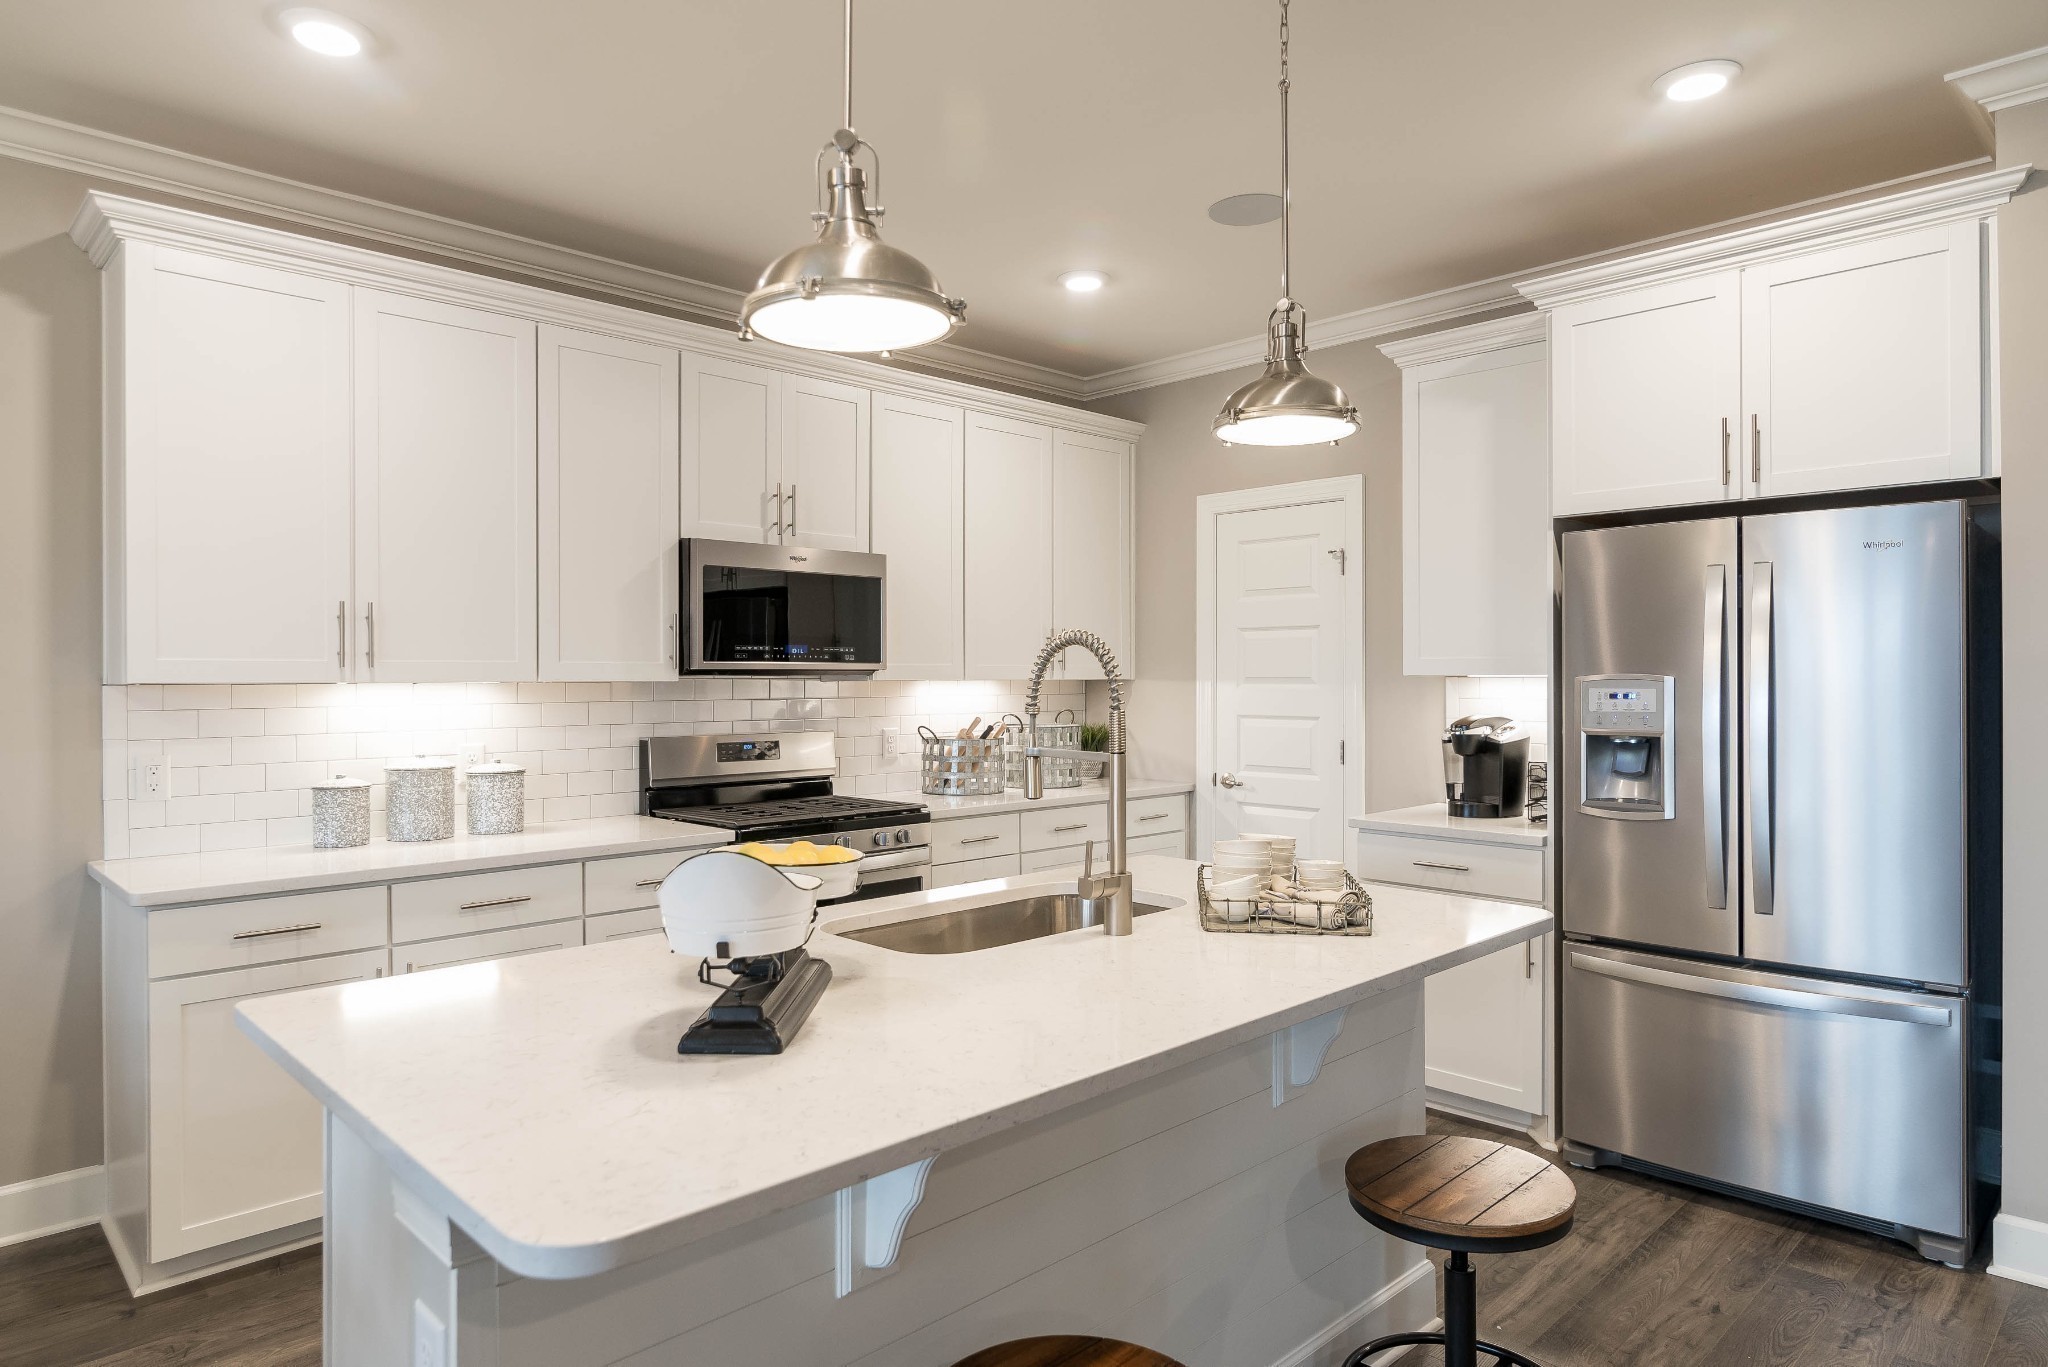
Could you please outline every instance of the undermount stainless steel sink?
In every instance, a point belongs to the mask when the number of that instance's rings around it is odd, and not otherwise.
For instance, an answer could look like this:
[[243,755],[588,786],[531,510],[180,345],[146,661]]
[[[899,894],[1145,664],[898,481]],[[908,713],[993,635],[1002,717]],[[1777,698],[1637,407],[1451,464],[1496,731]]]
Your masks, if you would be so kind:
[[[894,923],[835,932],[842,937],[901,952],[920,954],[962,954],[1100,925],[1098,904],[1088,903],[1076,894],[1046,894],[990,905],[972,907]],[[1176,900],[1149,900],[1141,896],[1134,900],[1134,915],[1141,916],[1180,905]]]

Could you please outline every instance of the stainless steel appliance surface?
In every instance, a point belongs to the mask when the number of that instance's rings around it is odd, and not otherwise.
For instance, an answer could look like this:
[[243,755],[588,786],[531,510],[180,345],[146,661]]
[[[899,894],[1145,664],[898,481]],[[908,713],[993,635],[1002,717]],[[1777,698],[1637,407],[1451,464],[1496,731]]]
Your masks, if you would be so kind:
[[1575,1161],[1624,1158],[1889,1229],[1942,1261],[1959,1262],[1975,1232],[1971,1063],[1978,1007],[1998,986],[1971,928],[1984,923],[1987,876],[1971,864],[1970,821],[1985,821],[1985,756],[1972,745],[1972,709],[1996,711],[1995,629],[1977,601],[1995,585],[1995,513],[1953,500],[1569,531],[1562,536],[1564,728],[1558,810],[1563,973],[1562,1121]]
[[875,554],[784,545],[687,538],[680,543],[679,669],[682,674],[867,676],[886,666],[886,557]]
[[645,815],[732,830],[736,841],[811,839],[861,851],[858,892],[840,903],[927,889],[930,876],[929,809],[913,801],[836,794],[836,736],[830,732],[777,732],[752,734],[645,738],[641,743],[642,810]]
[[1511,718],[1497,716],[1481,717],[1467,716],[1450,723],[1443,736],[1446,800],[1451,816],[1471,818],[1509,818],[1522,816],[1528,803],[1530,737],[1516,728]]

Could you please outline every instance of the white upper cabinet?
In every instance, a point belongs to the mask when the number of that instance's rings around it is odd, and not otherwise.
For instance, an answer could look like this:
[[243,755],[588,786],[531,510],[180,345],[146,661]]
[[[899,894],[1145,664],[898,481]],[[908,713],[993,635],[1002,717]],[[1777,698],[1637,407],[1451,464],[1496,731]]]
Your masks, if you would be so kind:
[[686,353],[682,359],[682,477],[681,518],[683,536],[746,542],[780,541],[784,513],[774,493],[781,450],[783,376],[769,369]]
[[1742,386],[1757,494],[1783,495],[1974,477],[1984,474],[1981,226],[1975,221],[1949,224],[1751,267],[1742,273]]
[[[1110,643],[1123,677],[1133,677],[1135,658],[1131,620],[1132,606],[1131,445],[1125,441],[1061,430],[1054,434],[1052,497],[1053,517],[1053,628],[1094,630]],[[1069,649],[1061,667],[1066,677],[1092,679],[1106,677],[1091,652]]]
[[381,681],[512,681],[536,678],[536,397],[535,324],[489,312],[366,290],[356,291],[356,581],[361,617],[358,677]]
[[349,290],[343,283],[132,241],[111,264],[108,286],[106,679],[110,682],[327,682],[347,677],[346,633],[350,593]]
[[869,392],[863,388],[807,377],[791,376],[784,378],[781,458],[776,479],[783,487],[783,541],[790,545],[867,552],[870,542],[870,459]]
[[888,668],[881,677],[904,679],[958,679],[965,678],[963,564],[964,415],[962,409],[877,391],[872,407],[872,550],[886,557],[887,593],[886,612]]
[[1542,317],[1530,315],[1386,345],[1382,350],[1402,365],[1404,673],[1418,675],[1543,675],[1549,673],[1552,557],[1548,503],[1549,387]]
[[1551,314],[1552,512],[1556,516],[1716,501],[1739,496],[1735,429],[1741,404],[1739,359],[1741,331],[1739,272],[1728,271],[1601,297],[1557,308]]
[[1990,221],[2029,174],[2020,167],[1989,172],[1562,272],[1518,287],[1551,316],[1553,514],[1563,516],[1995,476],[2000,468],[1994,433],[1987,423],[1995,375],[1994,329],[1987,325]]
[[679,354],[676,349],[545,325],[539,329],[538,404],[539,523],[538,556],[539,677],[545,680],[659,680],[676,675],[679,436]]
[[1053,430],[1049,427],[969,410],[965,440],[965,673],[971,679],[1008,680],[1023,679],[1053,626]]

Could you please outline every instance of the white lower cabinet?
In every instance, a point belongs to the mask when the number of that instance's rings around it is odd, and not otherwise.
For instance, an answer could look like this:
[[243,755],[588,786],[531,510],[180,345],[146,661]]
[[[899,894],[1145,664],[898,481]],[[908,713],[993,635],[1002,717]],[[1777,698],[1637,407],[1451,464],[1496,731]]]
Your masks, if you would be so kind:
[[[932,826],[933,886],[940,887],[1081,865],[1089,842],[1094,841],[1098,869],[1108,869],[1108,804],[1100,801],[1062,806],[1031,806],[1020,812],[935,819]],[[1186,858],[1188,798],[1182,794],[1133,799],[1128,805],[1127,854]]]
[[399,946],[393,950],[394,970],[402,973],[503,959],[585,944],[583,922],[580,918],[530,925]]
[[322,1196],[322,1114],[320,1105],[234,1025],[236,1004],[252,997],[383,976],[389,963],[386,949],[379,949],[170,979],[149,984],[147,1020],[148,1095],[148,1153],[147,1258],[154,1263],[320,1218]]
[[1010,854],[933,866],[931,884],[935,889],[990,879],[1019,876],[1023,871],[1018,854]]
[[661,914],[657,907],[645,907],[639,909],[588,916],[583,923],[584,944],[596,945],[616,940],[658,935],[663,933]]

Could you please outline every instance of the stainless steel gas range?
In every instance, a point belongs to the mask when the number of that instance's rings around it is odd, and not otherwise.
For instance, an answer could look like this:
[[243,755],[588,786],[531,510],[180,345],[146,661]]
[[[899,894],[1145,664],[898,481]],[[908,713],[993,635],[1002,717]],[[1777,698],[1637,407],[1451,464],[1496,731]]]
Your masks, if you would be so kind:
[[644,815],[732,830],[736,841],[809,839],[855,849],[863,853],[858,891],[842,903],[927,889],[930,875],[929,810],[919,802],[836,794],[836,738],[832,732],[778,732],[756,734],[646,738],[641,742],[640,765]]

